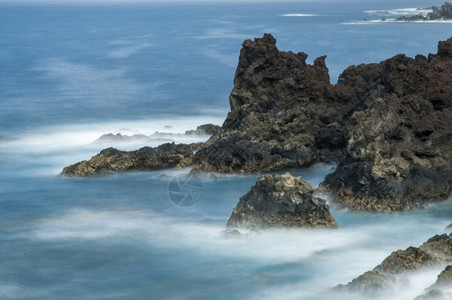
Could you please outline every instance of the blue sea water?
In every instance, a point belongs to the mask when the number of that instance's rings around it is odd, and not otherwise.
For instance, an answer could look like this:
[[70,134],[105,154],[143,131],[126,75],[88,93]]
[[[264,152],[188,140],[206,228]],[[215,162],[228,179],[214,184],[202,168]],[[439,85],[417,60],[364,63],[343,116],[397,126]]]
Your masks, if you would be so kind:
[[[277,230],[232,237],[225,236],[223,231],[232,209],[255,182],[258,175],[201,175],[202,198],[194,207],[180,208],[172,203],[168,195],[169,182],[176,176],[189,170],[121,173],[91,178],[63,178],[58,175],[64,166],[88,158],[110,145],[126,150],[135,149],[144,144],[93,144],[100,135],[111,132],[152,134],[156,131],[171,133],[165,137],[178,142],[200,141],[208,138],[182,135],[185,131],[205,123],[221,124],[229,108],[228,99],[242,41],[269,32],[276,36],[279,49],[306,52],[311,63],[317,56],[326,55],[332,83],[348,65],[381,61],[399,53],[410,55],[435,53],[438,41],[452,37],[452,23],[408,23],[378,22],[381,17],[394,18],[401,9],[442,5],[435,1],[323,1],[224,3],[82,3],[0,2],[0,299],[318,299],[324,297],[352,299],[351,295],[333,295],[328,291],[331,287],[348,281],[373,267],[394,250],[420,244],[434,234],[441,233],[452,220],[451,201],[433,205],[425,210],[393,215],[356,214],[331,207],[339,225],[338,231]],[[412,299],[435,281],[438,269],[410,275],[409,285],[383,299]],[[334,165],[317,165],[309,170],[292,170],[316,187]],[[164,141],[156,139],[149,144],[154,147]],[[365,18],[375,22],[360,22]]]

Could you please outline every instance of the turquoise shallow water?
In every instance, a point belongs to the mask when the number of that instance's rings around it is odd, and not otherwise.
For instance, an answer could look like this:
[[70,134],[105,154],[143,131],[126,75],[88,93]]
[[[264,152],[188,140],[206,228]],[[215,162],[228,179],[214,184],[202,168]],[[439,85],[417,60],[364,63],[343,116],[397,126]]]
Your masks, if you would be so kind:
[[[427,1],[339,1],[304,2],[283,4],[208,4],[73,5],[0,3],[0,224],[0,299],[318,299],[319,295],[347,299],[351,297],[327,294],[330,287],[348,281],[377,264],[393,250],[419,244],[451,224],[452,206],[450,202],[433,205],[425,210],[395,215],[356,214],[331,208],[340,228],[336,231],[272,231],[233,238],[223,236],[225,224],[240,197],[248,191],[259,175],[201,175],[203,195],[195,207],[178,208],[169,200],[168,187],[173,177],[188,170],[117,174],[92,178],[62,178],[57,176],[64,166],[90,157],[105,147],[114,146],[124,150],[139,148],[142,144],[91,144],[102,134],[110,132],[153,134],[156,130],[180,135],[167,136],[177,142],[194,142],[208,137],[190,137],[180,134],[203,123],[221,124],[228,110],[228,98],[242,41],[271,31],[277,39],[280,49],[307,52],[310,60],[326,53],[332,82],[347,65],[368,62],[377,62],[398,53],[414,54],[436,52],[437,41],[451,37],[452,24],[360,23],[363,18],[380,19],[380,15],[368,14],[367,10],[388,10],[441,4]],[[434,281],[438,271],[410,276],[410,286],[384,299],[411,299]],[[316,186],[333,166],[319,165],[307,170],[291,170]],[[155,140],[150,146],[159,145],[163,140]],[[309,14],[291,18],[287,14]]]

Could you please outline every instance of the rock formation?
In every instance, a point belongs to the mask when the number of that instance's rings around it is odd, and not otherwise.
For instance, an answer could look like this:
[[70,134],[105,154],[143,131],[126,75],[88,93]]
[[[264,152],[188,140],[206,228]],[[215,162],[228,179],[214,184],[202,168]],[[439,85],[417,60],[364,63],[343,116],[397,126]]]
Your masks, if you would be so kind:
[[[431,238],[419,247],[410,247],[405,250],[396,250],[371,271],[365,273],[352,281],[346,285],[339,285],[335,290],[345,291],[362,294],[367,296],[387,292],[395,288],[395,284],[401,280],[399,276],[409,272],[432,266],[447,265],[452,263],[452,235],[442,234],[444,235],[437,235]],[[444,286],[450,286],[452,277],[451,268],[449,265],[440,275],[436,283],[429,290],[437,290]],[[418,298],[421,299],[430,299],[428,298]],[[421,297],[429,297],[425,295]]]
[[[353,113],[348,124],[346,153],[333,174],[327,176],[321,187],[322,191],[328,191],[339,205],[355,210],[388,211],[397,211],[421,206],[429,202],[447,199],[452,194],[452,39],[439,43],[438,54],[426,58],[419,55],[414,59],[399,55],[382,62],[375,67],[373,78],[379,78],[379,97],[369,96],[370,101],[365,110],[358,110]],[[347,79],[343,75],[351,72],[346,70],[340,78]]]
[[152,170],[168,168],[174,168],[180,164],[185,165],[190,164],[194,151],[202,147],[203,143],[195,143],[187,145],[183,144],[166,143],[154,148],[148,147],[144,147],[135,151],[122,151],[112,148],[105,149],[98,154],[94,156],[88,161],[83,161],[64,168],[61,174],[67,176],[88,176],[115,171],[142,170]]
[[[397,211],[418,207],[430,202],[447,199],[452,193],[452,39],[438,43],[438,54],[431,54],[427,57],[418,54],[415,58],[398,55],[379,63],[350,66],[340,76],[336,85],[331,86],[324,56],[317,58],[312,65],[306,63],[307,54],[279,51],[274,37],[268,33],[261,38],[245,41],[241,50],[230,101],[231,110],[222,126],[194,156],[183,160],[182,166],[193,165],[193,172],[256,173],[309,166],[318,161],[339,161],[336,171],[325,179],[320,189],[331,196],[338,205],[355,210],[386,211]],[[110,166],[104,163],[103,170]],[[89,174],[81,171],[78,175]]]
[[432,12],[430,12],[426,15],[424,15],[420,14],[408,17],[404,16],[395,19],[395,21],[426,21],[447,20],[452,20],[452,4],[448,2],[446,2],[439,8],[435,6],[432,7]]
[[325,64],[325,56],[317,58],[312,66],[306,63],[307,54],[303,53],[282,52],[277,49],[275,37],[266,33],[262,38],[257,38],[253,41],[246,40],[241,51],[234,81],[234,88],[230,96],[231,109],[223,125],[223,132],[214,139],[210,145],[199,151],[195,157],[194,171],[241,172],[249,173],[276,170],[293,167],[304,167],[310,165],[321,157],[325,159],[338,158],[345,144],[343,116],[353,110],[357,99],[341,99],[335,95],[335,91],[329,81],[328,69]]
[[337,224],[335,220],[329,212],[329,207],[324,201],[313,196],[314,188],[303,180],[301,177],[294,177],[288,173],[281,175],[277,174],[273,175],[264,175],[259,178],[256,183],[246,195],[242,197],[234,210],[227,224],[228,228],[235,228],[258,229],[274,227],[292,227],[315,228],[336,228]]

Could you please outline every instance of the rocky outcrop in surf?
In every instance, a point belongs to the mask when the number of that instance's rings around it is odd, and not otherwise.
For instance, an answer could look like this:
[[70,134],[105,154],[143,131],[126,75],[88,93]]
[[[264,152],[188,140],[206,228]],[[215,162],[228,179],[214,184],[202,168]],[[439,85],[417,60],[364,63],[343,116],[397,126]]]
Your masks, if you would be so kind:
[[396,18],[395,21],[429,21],[448,20],[452,20],[452,4],[448,2],[446,2],[440,7],[434,6],[432,7],[432,11],[430,12],[426,15],[419,14],[412,16],[406,17],[408,16],[404,16]]
[[330,192],[335,202],[341,206],[356,210],[385,211],[397,211],[418,207],[430,202],[447,199],[452,194],[452,38],[447,41],[439,43],[438,54],[425,57],[419,55],[414,59],[399,55],[380,63],[374,77],[380,78],[380,89],[386,91],[368,103],[366,109],[354,111],[347,126],[347,145],[345,154],[334,173],[327,176],[320,189]]
[[234,210],[227,224],[228,228],[249,229],[257,229],[285,227],[318,228],[337,228],[337,223],[333,216],[329,213],[329,208],[325,201],[317,198],[313,194],[315,189],[300,177],[293,177],[291,174],[287,173],[283,175],[276,174],[272,175],[267,174],[260,177],[256,183],[246,195],[242,197]]
[[327,70],[323,57],[317,59],[312,66],[305,63],[306,53],[279,52],[272,36],[267,34],[263,38],[244,41],[234,82],[235,86],[230,97],[231,109],[223,126],[223,132],[210,140],[210,144],[195,154],[193,171],[241,172],[247,173],[261,171],[268,172],[285,168],[310,166],[313,162],[335,158],[340,160],[337,170],[324,181],[322,188],[341,206],[357,210],[386,211],[398,211],[421,206],[432,201],[448,199],[452,191],[452,39],[439,43],[438,54],[427,57],[419,55],[414,58],[399,55],[377,64],[358,65],[347,68],[340,76],[337,84],[333,86],[329,83]]
[[339,157],[346,143],[344,132],[343,116],[352,111],[358,99],[344,96],[349,92],[344,90],[343,95],[347,100],[337,96],[329,80],[328,70],[325,64],[325,56],[317,58],[312,65],[306,63],[307,53],[280,52],[276,46],[276,40],[271,34],[266,34],[261,38],[257,38],[253,41],[246,40],[240,53],[239,62],[234,80],[234,87],[230,96],[231,109],[222,127],[224,131],[216,137],[210,145],[198,151],[195,157],[194,171],[241,172],[248,173],[277,170],[293,167],[306,167],[320,160],[327,160]]
[[184,166],[191,163],[194,151],[202,147],[204,143],[195,143],[187,145],[183,144],[166,143],[154,148],[150,147],[144,147],[135,151],[121,151],[114,148],[107,148],[87,161],[82,161],[64,168],[61,175],[68,176],[89,176],[107,173],[117,171],[128,171],[132,170],[136,171],[153,170],[177,167],[179,164]]
[[[397,284],[407,284],[404,275],[410,272],[416,271],[435,266],[447,266],[445,270],[439,275],[437,282],[427,290],[440,290],[446,286],[451,288],[451,267],[449,266],[452,262],[452,235],[442,234],[444,235],[437,235],[431,238],[419,247],[410,247],[405,250],[397,250],[390,255],[380,264],[371,271],[365,273],[345,285],[338,285],[335,290],[343,291],[360,294],[364,296],[373,296],[392,291],[397,288]],[[429,298],[418,298],[421,299],[431,299]]]
[[[261,38],[245,41],[241,50],[233,88],[230,97],[230,111],[221,129],[212,136],[196,153],[176,165],[193,166],[192,172],[252,173],[306,167],[316,162],[333,160],[339,162],[336,171],[327,177],[320,187],[337,205],[355,210],[382,211],[398,211],[422,206],[429,202],[447,199],[452,194],[452,39],[438,43],[438,54],[418,55],[414,58],[398,55],[379,63],[350,66],[340,76],[336,85],[331,86],[324,56],[315,59],[312,65],[306,63],[307,54],[279,51],[276,45],[276,40],[271,34],[266,34]],[[161,164],[164,168],[175,164]],[[104,171],[110,167],[104,164]]]

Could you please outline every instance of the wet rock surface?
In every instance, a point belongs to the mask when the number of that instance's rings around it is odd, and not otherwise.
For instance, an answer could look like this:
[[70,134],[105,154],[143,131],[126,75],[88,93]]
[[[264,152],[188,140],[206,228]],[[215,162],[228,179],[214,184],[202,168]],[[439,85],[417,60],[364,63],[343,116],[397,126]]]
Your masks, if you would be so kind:
[[242,197],[234,210],[227,224],[228,228],[261,229],[275,227],[329,228],[337,228],[337,223],[329,211],[329,207],[324,201],[313,196],[314,188],[300,177],[294,177],[288,173],[281,175],[277,174],[271,175],[267,174],[260,177],[256,183],[246,195]]
[[173,168],[181,164],[183,165],[190,164],[193,156],[193,152],[203,146],[203,143],[195,143],[187,145],[183,144],[166,143],[154,148],[150,147],[144,147],[135,151],[121,151],[114,148],[108,148],[103,150],[98,154],[92,157],[90,160],[77,163],[64,168],[61,174],[65,176],[89,176],[106,173],[114,171],[147,170],[153,170],[167,168]]

